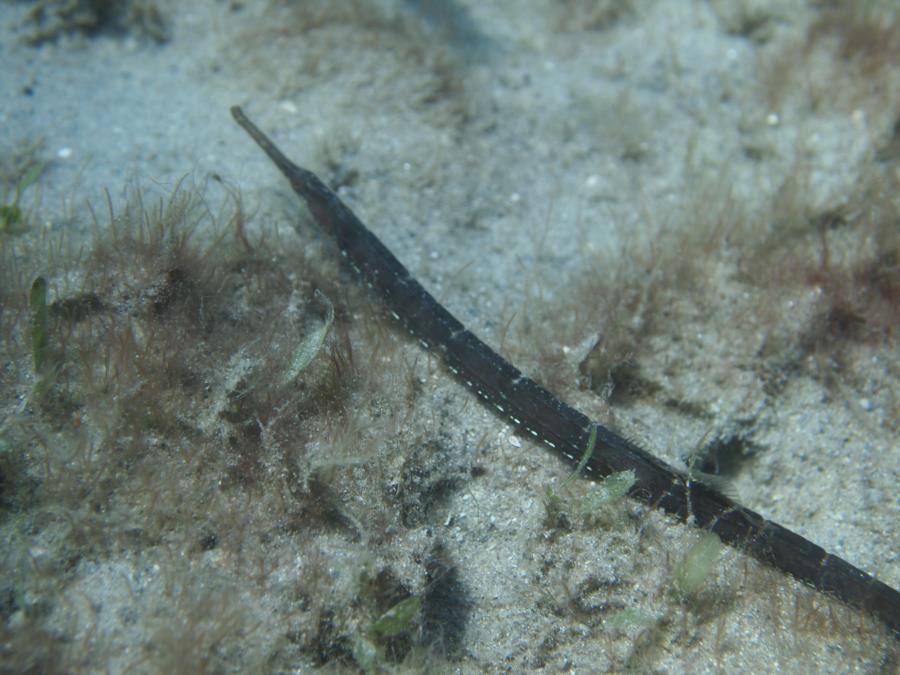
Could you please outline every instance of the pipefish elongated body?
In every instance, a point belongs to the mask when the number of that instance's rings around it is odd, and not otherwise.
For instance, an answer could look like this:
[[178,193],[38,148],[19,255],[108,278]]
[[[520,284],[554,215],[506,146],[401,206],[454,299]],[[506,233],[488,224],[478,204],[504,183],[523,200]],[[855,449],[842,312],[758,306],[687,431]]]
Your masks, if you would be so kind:
[[584,466],[587,475],[598,478],[631,469],[637,478],[628,495],[718,536],[722,541],[854,607],[870,612],[900,636],[900,592],[810,541],[739,504],[707,484],[692,479],[611,430],[592,421],[515,368],[459,322],[412,275],[394,255],[315,174],[294,164],[250,121],[239,107],[232,107],[231,114],[275,164],[307,206],[318,226],[335,239],[340,252],[364,281],[380,296],[390,314],[425,348],[439,355],[448,369],[493,412],[510,422],[520,434],[536,439],[574,465],[583,460],[582,451],[591,441],[593,449]]

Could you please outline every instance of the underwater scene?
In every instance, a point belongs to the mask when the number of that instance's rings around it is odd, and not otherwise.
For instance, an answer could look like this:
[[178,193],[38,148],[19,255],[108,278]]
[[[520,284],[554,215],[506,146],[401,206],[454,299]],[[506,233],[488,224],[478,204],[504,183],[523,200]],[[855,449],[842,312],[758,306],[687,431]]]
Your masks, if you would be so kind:
[[[892,673],[900,668],[900,6],[890,0],[0,0],[0,399],[0,673],[227,673],[737,672]],[[725,531],[734,517],[748,529]]]

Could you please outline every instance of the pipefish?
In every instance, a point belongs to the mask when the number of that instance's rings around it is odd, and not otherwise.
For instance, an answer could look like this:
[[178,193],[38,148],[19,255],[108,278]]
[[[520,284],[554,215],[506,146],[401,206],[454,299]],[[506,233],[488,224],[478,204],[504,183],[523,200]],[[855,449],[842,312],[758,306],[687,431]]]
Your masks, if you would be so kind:
[[439,355],[449,371],[469,388],[490,410],[512,424],[519,434],[533,438],[575,465],[590,441],[593,449],[584,466],[587,475],[598,478],[631,469],[637,478],[628,495],[718,536],[720,540],[853,607],[868,611],[900,636],[900,592],[803,537],[741,505],[709,485],[680,472],[609,428],[594,422],[515,368],[465,327],[430,294],[365,224],[312,172],[292,163],[238,106],[230,108],[234,118],[270,158],[306,204],[318,226],[335,240],[341,253],[366,284],[381,298],[391,316],[426,349]]

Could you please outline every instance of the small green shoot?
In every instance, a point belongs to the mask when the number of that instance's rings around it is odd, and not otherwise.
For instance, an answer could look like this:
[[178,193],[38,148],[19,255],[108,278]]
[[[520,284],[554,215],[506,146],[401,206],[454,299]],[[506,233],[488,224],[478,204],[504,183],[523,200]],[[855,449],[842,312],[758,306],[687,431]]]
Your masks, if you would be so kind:
[[370,626],[370,632],[381,638],[393,637],[408,630],[413,620],[421,610],[421,600],[414,595],[401,601],[389,609],[377,620]]
[[614,613],[604,620],[604,626],[607,631],[618,630],[627,631],[635,629],[641,629],[652,625],[659,621],[661,616],[655,613],[638,608],[627,608]]
[[47,368],[48,331],[47,310],[47,281],[41,276],[34,279],[29,294],[29,309],[31,325],[31,345],[33,373],[36,379],[28,400],[35,402],[39,402],[43,400],[46,393],[52,386],[58,374],[57,367]]
[[[560,487],[564,487],[582,472],[593,454],[596,444],[598,429],[596,424],[592,423],[587,446],[576,468],[562,483]],[[547,499],[551,502],[555,502],[559,500],[559,496],[554,491],[552,486],[547,486]]]
[[420,612],[422,607],[420,598],[412,596],[399,602],[389,609],[367,628],[363,634],[357,633],[352,636],[352,653],[356,662],[365,673],[371,673],[378,672],[385,660],[385,648],[383,643],[384,639],[397,636],[410,629],[413,621]]
[[583,471],[588,462],[592,456],[595,448],[598,431],[598,427],[596,423],[592,423],[587,446],[576,468],[570,476],[564,481],[563,485],[565,485],[572,480]]
[[54,383],[58,374],[58,367],[47,367],[48,355],[47,283],[44,277],[40,276],[34,279],[29,294],[29,309],[31,325],[31,343],[33,372],[35,380],[31,393],[27,400],[34,402],[41,402]]
[[[618,501],[627,494],[637,480],[634,470],[628,470],[611,474],[603,478],[583,499],[580,510],[582,516],[596,516],[603,507]],[[598,432],[598,426],[592,422],[588,443],[576,468],[562,483],[560,489],[580,475],[594,453]],[[551,486],[547,486],[546,503],[548,509],[558,509],[561,499]]]
[[608,475],[592,490],[584,497],[581,507],[582,515],[593,515],[600,509],[619,500],[626,495],[636,482],[636,475],[633,469]]
[[19,205],[21,197],[25,190],[37,181],[46,167],[46,162],[36,162],[28,168],[17,183],[12,203],[0,205],[0,234],[20,234],[25,232],[24,215]]
[[29,306],[31,321],[31,346],[33,366],[33,371],[36,376],[40,375],[45,364],[48,338],[47,319],[47,283],[43,276],[38,276],[32,283],[29,295]]
[[380,664],[384,662],[384,648],[378,645],[367,637],[355,633],[352,638],[352,645],[351,649],[352,655],[357,664],[366,674],[378,672]]
[[693,544],[676,570],[675,575],[675,589],[677,594],[683,598],[688,598],[696,593],[710,574],[724,546],[715,534],[708,532],[703,534],[697,542]]
[[282,384],[287,384],[294,381],[312,362],[321,349],[334,320],[334,306],[322,292],[317,289],[314,296],[325,306],[326,313],[324,322],[318,327],[309,333],[303,338],[295,351],[290,366],[285,373],[282,379]]

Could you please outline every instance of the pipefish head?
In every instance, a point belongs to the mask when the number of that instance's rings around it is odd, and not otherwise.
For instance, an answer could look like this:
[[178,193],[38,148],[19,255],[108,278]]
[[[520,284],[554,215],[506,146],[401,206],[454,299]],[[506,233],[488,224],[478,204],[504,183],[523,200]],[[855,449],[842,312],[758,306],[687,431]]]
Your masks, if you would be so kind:
[[237,122],[263,150],[280,171],[289,181],[293,190],[304,199],[315,218],[322,225],[327,224],[331,219],[329,208],[333,209],[335,201],[339,206],[343,206],[332,191],[312,172],[295,164],[285,156],[269,137],[256,126],[245,114],[239,106],[233,106],[230,110],[232,115]]

